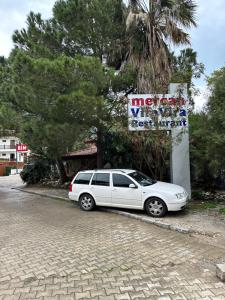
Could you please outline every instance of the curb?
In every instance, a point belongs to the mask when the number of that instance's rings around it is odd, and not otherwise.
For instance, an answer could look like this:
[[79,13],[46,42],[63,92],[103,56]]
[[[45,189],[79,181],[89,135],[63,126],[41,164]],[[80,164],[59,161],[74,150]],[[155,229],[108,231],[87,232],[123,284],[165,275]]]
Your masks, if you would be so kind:
[[47,193],[43,194],[38,192],[30,191],[25,190],[21,188],[12,188],[12,189],[21,191],[27,193],[36,195],[45,197],[53,199],[61,200],[69,202],[73,202],[68,198],[58,196],[54,195],[56,196],[49,194],[45,194]]
[[172,225],[168,223],[160,221],[159,220],[148,217],[142,216],[136,214],[123,211],[116,210],[112,209],[105,208],[101,208],[103,211],[112,213],[128,217],[129,218],[135,219],[140,221],[154,225],[165,229],[174,231],[185,234],[195,234],[202,235],[210,237],[214,237],[215,234],[214,233],[206,232],[199,230],[195,230],[191,228],[187,228],[175,225]]
[[[141,216],[136,214],[118,210],[107,208],[100,208],[100,210],[107,212],[116,214],[141,221],[147,223],[169,230],[178,232],[184,234],[196,234],[210,237],[214,237],[215,233],[206,232],[199,230],[195,230],[191,228],[187,228],[175,225],[170,224],[157,219],[152,218],[145,216]],[[54,196],[50,194],[43,194],[38,192],[28,191],[25,190],[21,188],[14,187],[12,189],[21,191],[27,193],[45,197],[69,202],[74,202],[68,198],[58,196]]]

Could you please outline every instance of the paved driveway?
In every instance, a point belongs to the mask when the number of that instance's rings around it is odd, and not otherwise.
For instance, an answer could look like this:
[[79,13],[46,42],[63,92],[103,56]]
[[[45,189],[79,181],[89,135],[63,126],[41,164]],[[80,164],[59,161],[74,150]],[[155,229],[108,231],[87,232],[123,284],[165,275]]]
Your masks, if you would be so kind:
[[224,261],[225,257],[224,250],[216,246],[199,243],[197,239],[178,233],[169,231],[118,215],[97,211],[89,213],[83,212],[73,204],[28,194],[10,189],[12,183],[10,179],[0,178],[0,299],[101,299],[105,300],[110,299],[117,300],[122,299],[225,299],[225,284],[219,282],[215,276],[214,263]]

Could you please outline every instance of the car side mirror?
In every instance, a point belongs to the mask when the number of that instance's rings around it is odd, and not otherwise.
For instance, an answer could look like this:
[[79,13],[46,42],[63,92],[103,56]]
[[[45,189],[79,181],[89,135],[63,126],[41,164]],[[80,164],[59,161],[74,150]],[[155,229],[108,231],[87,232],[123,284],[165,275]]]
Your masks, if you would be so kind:
[[136,188],[138,187],[134,184],[130,184],[129,187],[130,188]]

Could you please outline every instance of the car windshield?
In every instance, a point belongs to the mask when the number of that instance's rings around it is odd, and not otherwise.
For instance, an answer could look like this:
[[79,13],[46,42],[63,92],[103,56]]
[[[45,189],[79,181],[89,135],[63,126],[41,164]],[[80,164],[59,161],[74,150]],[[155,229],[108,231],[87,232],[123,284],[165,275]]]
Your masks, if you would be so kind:
[[157,182],[146,175],[140,172],[136,171],[136,172],[129,173],[128,175],[134,179],[136,181],[142,186],[147,186],[152,185],[156,183]]

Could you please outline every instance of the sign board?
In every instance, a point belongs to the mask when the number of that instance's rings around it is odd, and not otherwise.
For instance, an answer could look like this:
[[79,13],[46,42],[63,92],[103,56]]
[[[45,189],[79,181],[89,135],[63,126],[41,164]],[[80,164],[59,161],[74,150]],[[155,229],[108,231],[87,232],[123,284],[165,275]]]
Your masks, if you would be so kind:
[[176,97],[170,94],[156,94],[158,95],[150,94],[145,94],[141,95],[135,94],[130,94],[128,97],[128,127],[130,131],[160,130],[170,130],[174,128],[188,128],[188,107],[189,103],[187,97],[185,96]]
[[28,146],[25,144],[17,144],[16,147],[16,151],[19,152],[27,152],[28,150]]

